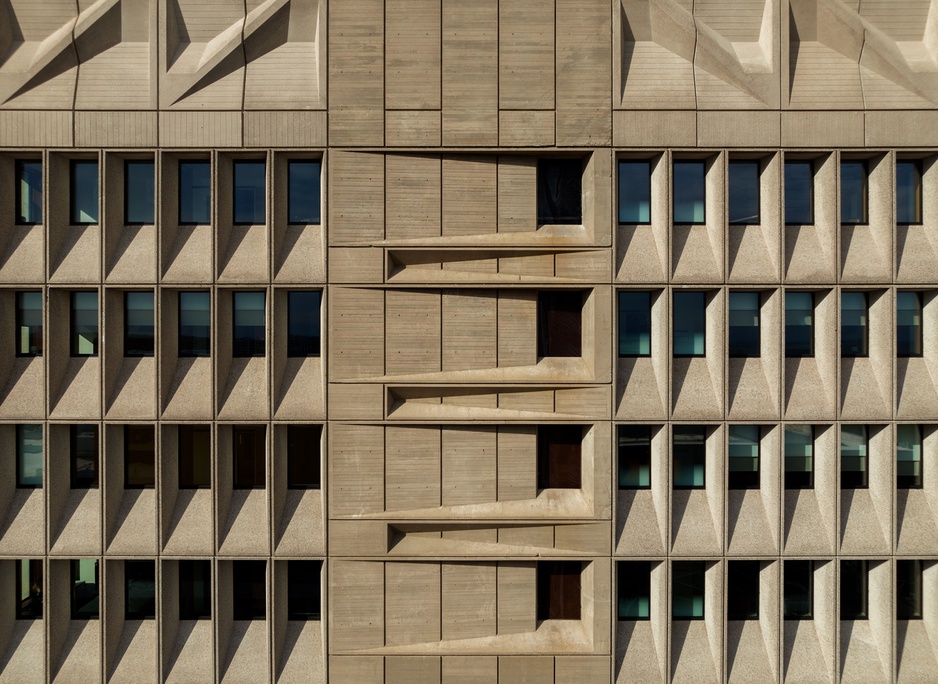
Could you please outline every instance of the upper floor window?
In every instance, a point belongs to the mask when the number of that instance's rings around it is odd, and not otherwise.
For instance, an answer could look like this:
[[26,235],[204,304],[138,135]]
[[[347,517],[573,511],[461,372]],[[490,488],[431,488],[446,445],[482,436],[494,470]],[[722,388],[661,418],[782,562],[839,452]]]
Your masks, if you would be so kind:
[[866,425],[845,424],[841,426],[841,489],[868,489],[868,433]]
[[705,587],[706,565],[705,561],[672,561],[672,618],[678,620],[702,620],[705,616]]
[[313,290],[306,291],[291,291],[287,293],[288,303],[288,327],[287,356],[292,358],[301,357],[312,357],[319,356],[321,351],[321,315],[320,310],[321,292]]
[[154,209],[155,183],[154,162],[150,160],[126,160],[124,164],[124,175],[125,209],[124,222],[128,225],[154,225]]
[[536,616],[538,620],[579,620],[581,616],[581,579],[583,564],[578,561],[542,561],[536,563],[537,601]]
[[760,162],[756,160],[734,160],[729,163],[729,224],[760,224]]
[[727,620],[755,620],[759,618],[760,587],[760,562],[752,560],[730,560],[727,564]]
[[785,485],[785,489],[814,489],[814,430],[812,425],[787,424],[784,431]]
[[808,160],[785,161],[784,170],[785,223],[791,225],[810,225],[814,223],[814,213],[813,198],[814,192],[814,163]]
[[702,224],[706,222],[705,162],[701,160],[674,160],[673,165],[673,224]]
[[179,620],[194,620],[211,619],[211,605],[212,583],[211,560],[179,560],[178,565]]
[[802,358],[814,356],[814,294],[810,292],[785,291],[785,356],[789,358]]
[[124,357],[152,357],[154,353],[154,295],[152,291],[126,291],[124,295]]
[[210,204],[211,192],[211,166],[208,160],[181,160],[178,167],[179,177],[178,220],[181,225],[206,224],[211,223],[211,208]]
[[896,300],[897,316],[896,345],[898,358],[919,357],[923,354],[922,305],[921,293],[912,291],[898,291]]
[[232,596],[233,620],[261,620],[266,619],[266,560],[237,560],[232,562]]
[[651,292],[645,291],[619,291],[618,296],[618,356],[623,357],[650,357],[651,317]]
[[730,489],[758,489],[760,485],[760,427],[753,425],[730,425],[729,430],[729,472],[728,485]]
[[649,489],[651,485],[651,427],[647,425],[618,425],[618,483],[619,489]]
[[155,486],[155,428],[150,425],[124,425],[124,489],[136,489],[151,488]]
[[33,225],[42,223],[42,161],[18,160],[15,163],[16,185],[15,210],[16,214],[16,225]]
[[72,291],[71,296],[70,327],[71,353],[72,357],[98,356],[98,293],[94,291]]
[[840,564],[840,596],[841,620],[868,620],[868,561],[862,560],[843,559]]
[[808,620],[813,619],[813,604],[814,584],[813,580],[814,568],[814,561],[808,560],[784,560],[783,565],[783,588],[784,620]]
[[99,618],[99,588],[100,584],[99,567],[99,561],[93,558],[71,559],[71,620],[86,620]]
[[922,460],[922,437],[921,426],[914,424],[900,424],[896,426],[897,436],[897,487],[906,489],[923,487]]
[[842,161],[840,166],[841,196],[841,224],[868,224],[868,170],[866,161],[855,160],[853,161]]
[[262,426],[242,426],[233,427],[233,489],[256,489],[265,487],[266,479],[266,428]]
[[74,225],[94,224],[98,223],[98,162],[93,160],[71,160],[70,165],[70,194],[71,222]]
[[617,612],[618,620],[650,620],[651,574],[651,563],[647,561],[618,561],[616,565],[617,573]]
[[700,357],[706,354],[706,293],[698,292],[674,291],[673,296],[673,355],[677,357]]
[[317,160],[290,160],[287,165],[288,179],[288,223],[293,224],[321,224],[321,162]]
[[583,293],[579,291],[557,290],[548,290],[538,292],[538,355],[542,357],[579,357],[582,353],[582,321]]
[[761,353],[760,316],[760,293],[734,291],[729,293],[729,357],[738,358],[759,357]]
[[21,424],[16,426],[16,488],[41,488],[43,483],[43,437],[41,424]]
[[898,224],[919,224],[923,223],[922,204],[922,164],[920,160],[897,161],[895,169],[896,175],[896,220]]
[[70,426],[71,482],[71,489],[88,489],[99,488],[99,447],[98,424],[76,424]]
[[841,295],[841,356],[845,358],[868,356],[868,301],[866,292],[844,291]]
[[234,188],[233,199],[233,223],[238,224],[262,224],[266,222],[266,165],[264,161],[246,160],[234,160],[233,165]]
[[155,562],[151,560],[124,560],[125,620],[134,620],[155,619]]
[[233,329],[232,352],[233,357],[259,357],[265,355],[265,339],[266,335],[265,314],[265,293],[261,291],[237,291],[232,293],[233,313]]
[[918,620],[923,618],[923,574],[922,561],[918,559],[896,559],[896,620]]
[[178,444],[178,489],[188,489],[211,488],[211,442],[210,427],[203,425],[179,425],[177,434]]
[[41,356],[43,349],[43,339],[42,302],[43,296],[41,291],[22,291],[16,293],[16,356],[25,357]]
[[178,294],[178,357],[195,357],[210,356],[210,293],[206,291],[183,291]]
[[576,225],[582,223],[582,183],[583,163],[582,159],[550,158],[538,159],[537,178],[537,192],[538,224],[569,224]]
[[620,160],[618,164],[618,224],[649,224],[651,220],[651,162],[647,160]]
[[673,488],[678,489],[703,489],[706,484],[706,428],[701,426],[674,425],[672,429],[672,446]]
[[288,425],[287,430],[287,489],[319,489],[321,482],[321,439],[322,427],[318,425]]
[[287,620],[294,621],[321,620],[321,572],[322,562],[317,560],[288,560],[287,565]]
[[538,478],[538,489],[581,489],[581,447],[583,435],[583,427],[576,425],[542,425],[537,428]]
[[15,586],[17,587],[16,618],[29,620],[42,619],[43,615],[43,559],[20,559],[15,561],[16,573]]

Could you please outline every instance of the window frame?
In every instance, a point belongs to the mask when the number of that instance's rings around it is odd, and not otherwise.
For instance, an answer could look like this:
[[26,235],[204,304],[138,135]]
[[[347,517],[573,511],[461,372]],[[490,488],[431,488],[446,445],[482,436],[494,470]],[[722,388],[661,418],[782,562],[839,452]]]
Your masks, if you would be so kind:
[[[124,159],[123,172],[124,191],[123,218],[123,225],[128,226],[147,226],[156,224],[156,211],[157,207],[156,196],[156,167],[154,159],[151,158],[147,159]],[[143,166],[148,165],[153,168],[154,185],[151,189],[151,199],[152,205],[153,221],[147,222],[129,221],[130,205],[130,187],[129,180],[130,176],[128,171],[131,166]]]
[[[14,199],[14,225],[21,226],[26,226],[43,225],[43,216],[44,212],[43,201],[44,197],[43,188],[43,163],[41,158],[37,159],[16,159],[14,162],[14,180],[15,184]],[[26,164],[39,164],[39,176],[40,180],[39,191],[40,196],[39,207],[39,221],[34,221],[22,220],[24,215],[22,203],[22,188],[25,176],[24,172]]]
[[[924,196],[923,189],[924,171],[922,159],[897,159],[895,163],[895,191],[897,199],[896,206],[896,224],[899,226],[920,226],[924,225]],[[899,221],[898,184],[899,175],[898,170],[899,165],[908,165],[915,169],[915,174],[916,182],[915,189],[916,209],[917,219],[912,221]]]
[[[652,225],[653,220],[651,183],[652,177],[652,168],[653,158],[641,159],[619,158],[617,160],[616,193],[617,225]],[[645,221],[622,221],[622,169],[623,165],[644,165],[647,169],[647,177],[646,194],[648,198],[648,219]]]
[[[14,296],[16,334],[14,334],[14,346],[16,358],[39,358],[43,356],[44,338],[44,299],[42,290],[16,290]],[[23,314],[25,310],[22,304],[23,294],[38,294],[40,299],[40,306],[39,310],[40,314],[39,335],[39,351],[36,353],[22,353],[19,342],[19,338],[23,327]]]
[[[786,159],[783,164],[782,175],[783,189],[782,198],[785,203],[785,207],[784,226],[812,226],[816,225],[815,206],[815,184],[817,171],[816,164],[816,159]],[[793,166],[800,165],[806,165],[809,170],[810,181],[809,185],[808,202],[808,212],[809,222],[794,222],[788,220],[788,185],[785,181],[786,174],[785,172],[789,164]]]
[[[287,180],[287,224],[295,226],[305,226],[322,225],[322,159],[287,158],[286,162]],[[305,163],[315,163],[318,167],[319,189],[319,220],[314,222],[304,221],[294,221],[291,214],[292,206],[292,195],[291,170],[293,164],[303,164]]]
[[[70,490],[79,490],[100,489],[101,453],[100,426],[96,423],[75,423],[69,425],[70,431],[69,439],[70,449],[69,453],[70,471]],[[94,441],[95,445],[93,462],[94,466],[94,477],[87,485],[79,480],[76,461],[78,436],[78,427],[94,427]]]
[[[101,197],[100,166],[99,159],[69,159],[69,227],[82,226],[101,225]],[[94,221],[79,221],[79,210],[77,200],[77,184],[76,169],[80,167],[94,165],[95,169],[96,197],[95,196],[96,214]]]
[[[672,158],[672,200],[671,205],[672,215],[672,225],[691,226],[706,225],[707,221],[707,159],[690,159]],[[702,218],[698,221],[681,221],[677,220],[677,201],[678,191],[676,177],[676,167],[679,165],[694,166],[699,166],[701,170],[703,196],[702,200],[703,204]]]
[[[761,225],[761,174],[763,170],[763,159],[750,159],[738,158],[729,160],[727,171],[727,221],[729,225],[741,226],[752,225]],[[753,220],[734,220],[731,218],[732,212],[732,197],[731,190],[732,166],[740,167],[747,166],[754,166],[756,170],[756,190],[755,203],[757,212]]]
[[[653,307],[652,295],[656,293],[650,290],[635,290],[623,289],[617,291],[617,352],[618,358],[650,358],[652,354],[653,338],[652,305]],[[647,302],[648,352],[644,353],[623,353],[622,349],[623,329],[623,295],[645,295]]]
[[[869,212],[869,186],[870,176],[869,159],[840,159],[839,170],[840,208],[840,226],[868,226],[870,221]],[[844,192],[843,173],[845,165],[856,166],[863,170],[862,185],[862,202],[861,219],[856,221],[844,221]]]

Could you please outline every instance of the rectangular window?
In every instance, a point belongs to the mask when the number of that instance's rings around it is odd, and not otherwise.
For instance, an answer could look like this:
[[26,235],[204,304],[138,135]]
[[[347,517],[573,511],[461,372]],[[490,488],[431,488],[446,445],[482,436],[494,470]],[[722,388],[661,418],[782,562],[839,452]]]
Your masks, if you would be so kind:
[[194,620],[211,619],[211,560],[180,560],[178,564],[179,586],[179,620]]
[[646,425],[618,425],[618,489],[649,489],[651,485],[651,427]]
[[674,160],[673,165],[673,224],[704,224],[706,219],[705,165],[704,161],[682,161]]
[[579,620],[581,616],[581,585],[582,563],[577,561],[544,561],[536,563],[537,573],[537,620]]
[[760,569],[761,565],[759,561],[742,560],[736,561],[730,560],[727,567],[727,620],[755,620],[759,618],[760,577]]
[[538,225],[550,224],[577,225],[582,223],[582,177],[583,161],[579,159],[538,159],[537,180]]
[[288,165],[288,220],[290,224],[297,224],[301,225],[321,223],[321,160],[289,160]]
[[729,358],[752,358],[761,356],[760,313],[760,292],[729,292]]
[[126,160],[124,164],[124,174],[125,208],[124,222],[128,225],[154,225],[154,211],[155,181],[154,162],[150,160]]
[[759,160],[747,161],[740,160],[729,162],[729,224],[760,224],[760,164]]
[[205,357],[210,356],[210,330],[211,324],[210,293],[206,291],[183,291],[178,294],[178,316],[179,322],[178,345],[178,354],[179,358],[190,357]]
[[868,357],[868,316],[867,293],[861,292],[844,291],[841,295],[841,354],[842,358],[863,357]]
[[813,161],[786,161],[784,166],[785,202],[785,221],[787,225],[812,225],[814,221],[813,205],[814,177]]
[[17,225],[34,225],[42,223],[42,161],[18,160],[15,163],[16,185],[15,209]]
[[233,320],[232,356],[236,358],[243,357],[261,357],[265,355],[265,336],[266,332],[265,315],[265,292],[232,292]]
[[16,486],[23,489],[36,488],[41,488],[43,483],[43,437],[42,424],[21,424],[16,426],[16,467],[17,475]]
[[921,357],[923,353],[922,309],[921,292],[905,291],[898,291],[896,300],[897,314],[897,329],[896,338],[897,354],[898,358]]
[[287,450],[288,472],[287,485],[289,489],[319,489],[321,485],[321,441],[322,425],[288,425],[287,430]]
[[92,558],[71,560],[71,620],[87,620],[99,618],[99,561]]
[[70,165],[71,215],[71,225],[77,225],[98,224],[98,162],[91,160],[71,160]]
[[124,489],[136,489],[151,488],[155,486],[155,428],[150,425],[124,425]]
[[923,596],[922,585],[923,575],[922,561],[918,559],[896,559],[896,620],[919,620],[923,618]]
[[538,292],[538,354],[542,357],[581,357],[583,292],[576,291],[550,290]]
[[728,483],[729,489],[758,489],[760,485],[760,427],[753,425],[730,425],[729,434],[728,466],[729,470]]
[[898,224],[911,225],[923,223],[922,212],[922,166],[920,160],[908,160],[906,161],[898,161],[895,168],[896,176],[896,220]]
[[841,429],[841,489],[868,489],[868,438],[866,425],[854,425],[842,424]]
[[16,584],[17,590],[16,619],[28,620],[43,619],[43,559],[19,559],[15,561],[16,567]]
[[124,295],[124,357],[152,357],[154,353],[154,295],[152,291],[126,291]]
[[693,292],[675,291],[673,295],[673,356],[678,357],[701,357],[706,355],[706,292]]
[[897,487],[901,489],[917,489],[923,487],[922,464],[922,443],[921,426],[912,424],[900,424],[896,426],[897,432]]
[[125,620],[136,620],[155,619],[155,562],[151,560],[128,560],[124,562]]
[[618,319],[619,349],[618,353],[620,357],[650,357],[651,317],[651,292],[645,291],[619,291],[618,296]]
[[675,425],[672,429],[672,436],[673,488],[678,489],[703,489],[705,485],[706,443],[706,428],[702,426]]
[[233,469],[233,489],[261,489],[265,487],[266,479],[265,460],[266,446],[266,428],[262,426],[234,426],[233,431],[233,444],[234,448]]
[[787,358],[809,358],[814,356],[814,294],[810,292],[785,291],[785,353]]
[[617,561],[617,614],[620,621],[646,620],[650,619],[650,605],[651,563],[647,561]]
[[43,351],[43,333],[42,304],[43,296],[41,291],[22,291],[16,293],[16,357],[34,357],[41,356]]
[[651,220],[650,198],[651,194],[651,162],[647,160],[623,160],[618,162],[618,224],[649,224]]
[[583,427],[576,425],[542,426],[537,427],[538,479],[538,489],[581,489],[581,447],[583,436]]
[[814,461],[813,457],[814,435],[813,425],[793,425],[786,425],[784,434],[785,476],[785,488],[793,490],[814,488]]
[[814,587],[813,579],[814,569],[814,562],[810,560],[784,560],[783,565],[783,588],[784,620],[813,620],[813,609]]
[[868,173],[866,161],[842,161],[840,165],[841,199],[841,224],[868,224],[868,189],[867,185]]
[[266,620],[266,561],[260,560],[240,560],[232,562],[232,596],[233,620]]
[[211,446],[210,427],[201,425],[179,425],[178,430],[178,482],[179,489],[194,489],[211,487]]
[[292,358],[313,357],[319,356],[321,351],[321,316],[320,312],[321,300],[321,291],[291,291],[287,293],[288,303],[288,330],[287,355]]
[[179,162],[179,204],[178,217],[180,225],[188,225],[209,224],[211,220],[210,192],[211,180],[211,167],[209,161],[195,160],[185,160]]
[[71,489],[93,489],[99,487],[99,449],[98,428],[97,424],[76,424],[70,426],[71,482]]
[[702,620],[705,616],[705,581],[706,563],[702,561],[672,561],[672,618],[676,620]]
[[70,323],[71,357],[93,357],[98,355],[98,293],[94,291],[75,291],[70,293],[71,310],[70,315]]
[[233,196],[233,223],[238,224],[256,225],[266,223],[266,165],[264,161],[235,160],[233,164],[234,191]]
[[287,602],[288,620],[298,621],[321,620],[321,572],[322,562],[317,560],[289,560],[287,564]]
[[840,620],[866,620],[868,616],[868,563],[864,560],[840,560]]

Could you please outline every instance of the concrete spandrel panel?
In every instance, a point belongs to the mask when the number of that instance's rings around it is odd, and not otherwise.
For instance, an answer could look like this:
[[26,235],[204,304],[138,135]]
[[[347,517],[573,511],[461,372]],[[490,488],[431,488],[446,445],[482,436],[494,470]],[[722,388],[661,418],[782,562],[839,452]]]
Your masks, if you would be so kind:
[[442,592],[441,615],[441,637],[443,641],[491,636],[495,636],[497,624],[496,569],[495,564],[476,563],[453,563],[441,565]]
[[44,230],[42,226],[6,226],[3,232],[7,237],[0,252],[0,282],[8,282],[17,283],[43,280],[45,240]]
[[[219,419],[264,420],[269,418],[270,409],[269,402],[269,367],[267,356],[255,358],[234,358],[230,360],[224,379],[219,378],[218,407],[218,415]],[[221,375],[220,369],[216,369],[216,374]]]
[[53,553],[78,556],[101,555],[101,489],[87,489],[85,490],[70,490],[62,507],[59,520],[49,520],[52,525],[50,541],[50,548]]
[[869,358],[841,359],[841,417],[850,420],[881,420],[890,419],[892,412],[892,386],[890,369],[881,361],[886,361],[886,354],[881,354],[885,359]]
[[835,414],[835,404],[833,383],[823,359],[801,358],[785,358],[785,374],[784,417],[791,420],[832,419]]
[[727,364],[728,400],[729,418],[735,420],[778,420],[779,416],[778,347],[773,354],[767,354],[760,358],[729,358]]
[[[759,490],[730,490],[727,499],[727,553],[734,555],[773,555],[778,553],[779,526],[778,505],[778,479],[776,474],[774,492]],[[773,465],[777,469],[777,461],[773,459],[764,459],[760,466],[767,472]],[[763,478],[769,479],[769,473],[764,471]]]
[[840,637],[841,663],[840,682],[845,683],[858,683],[871,684],[891,681],[888,659],[884,663],[880,651],[887,646],[879,642],[869,620],[840,621]]
[[722,370],[722,363],[708,358],[674,358],[672,364],[672,418],[678,420],[713,420],[722,418],[723,396],[723,379],[720,373],[714,374],[714,365],[718,371]]
[[938,651],[933,642],[929,637],[927,624],[922,620],[897,621],[896,630],[896,681],[902,684],[909,684],[925,681],[938,670]]
[[616,626],[616,684],[623,684],[636,681],[663,684],[669,680],[664,675],[667,659],[667,643],[659,643],[652,621],[617,621]]
[[721,663],[714,657],[719,645],[711,642],[715,638],[704,621],[685,621],[673,620],[671,626],[671,683],[715,683],[721,681]]
[[933,477],[928,479],[923,489],[899,489],[896,494],[897,517],[896,530],[896,551],[902,554],[928,554],[933,549],[938,548],[938,490]]
[[4,378],[2,390],[0,394],[0,415],[5,419],[31,419],[45,414],[45,370],[42,358],[17,358],[12,360],[8,375]]
[[448,684],[496,684],[498,680],[498,656],[447,656],[442,659],[441,673],[444,681]]
[[57,231],[53,231],[48,240],[49,252],[49,280],[53,282],[74,283],[95,283],[101,281],[101,251],[102,229],[97,224],[88,226],[59,226]]
[[642,556],[665,555],[666,522],[666,511],[659,510],[650,491],[636,490],[632,491],[618,491],[616,553],[631,556]]
[[0,528],[3,532],[0,538],[0,553],[22,557],[43,555],[45,551],[45,534],[37,534],[37,530],[45,530],[45,501],[43,490],[39,489],[30,490],[16,489],[9,501],[9,505],[0,517]]
[[175,637],[170,643],[164,642],[162,647],[166,664],[163,669],[164,682],[182,684],[195,681],[208,681],[214,678],[214,625],[212,620],[199,620],[197,621],[179,621]]
[[673,490],[672,496],[671,554],[685,556],[718,555],[722,552],[723,545],[722,520],[718,519],[711,508],[707,490]]
[[174,506],[170,511],[165,508],[161,511],[164,527],[163,554],[190,556],[195,555],[211,555],[214,551],[214,536],[212,491],[207,489],[200,490],[182,490],[177,493]]
[[231,492],[226,519],[219,522],[219,531],[218,554],[223,555],[269,555],[269,540],[268,499],[266,490],[236,490]]
[[120,226],[116,228],[109,226],[105,228],[105,260],[104,264],[105,278],[108,283],[138,283],[145,280],[155,282],[157,273],[157,256],[156,252],[157,232],[155,226]]
[[167,282],[192,283],[207,283],[212,281],[212,226],[171,226],[163,224],[160,229],[161,261],[162,281]]
[[441,680],[441,659],[437,656],[390,656],[385,658],[385,682],[411,682],[415,684],[439,684]]
[[778,681],[778,654],[775,648],[769,651],[770,645],[774,647],[778,634],[767,635],[761,623],[755,620],[739,621],[728,620],[727,625],[727,681],[733,684]]
[[169,376],[170,380],[162,386],[163,405],[162,419],[212,419],[212,358],[183,358],[177,360],[174,372]]
[[284,556],[322,555],[325,548],[324,537],[324,523],[323,498],[321,490],[287,490],[279,529],[275,530],[274,541],[276,554]]
[[157,501],[154,489],[140,489],[138,490],[125,490],[120,500],[111,529],[107,530],[105,540],[107,553],[135,555],[156,555],[158,546],[157,531]]
[[830,497],[814,490],[784,490],[784,552],[792,554],[814,554],[827,555],[832,554],[835,547],[835,532],[833,516],[833,502],[827,501]]
[[325,415],[323,379],[323,363],[321,358],[308,357],[306,358],[289,358],[285,360],[282,376],[274,379],[274,418],[280,420],[305,420],[320,419]]
[[[310,676],[314,681],[325,680],[325,665],[323,653],[323,622],[310,620],[305,622],[295,621],[287,622],[284,637],[283,659],[275,668],[276,681],[286,684],[298,684],[309,681]],[[288,651],[286,650],[291,643],[294,647]]]
[[810,681],[830,683],[834,681],[832,662],[830,658],[833,647],[833,637],[822,633],[815,621],[784,621],[783,682],[790,683]]
[[[120,367],[114,377],[113,384],[106,399],[106,418],[114,420],[129,420],[154,419],[157,415],[156,399],[157,395],[157,366],[154,358],[123,358],[120,362]],[[113,359],[106,359],[106,363],[111,363]]]
[[99,681],[102,677],[100,653],[102,636],[101,620],[74,620],[69,622],[62,650],[59,654],[51,653],[52,680],[58,682],[76,682]]
[[385,608],[384,593],[385,569],[383,563],[375,562],[333,560],[330,564],[330,614],[331,654],[340,654],[344,651],[355,651],[365,648],[382,648],[385,644]]
[[252,620],[248,621],[236,621],[232,623],[227,652],[220,659],[220,682],[257,682],[270,681],[269,664],[268,629],[267,621],[262,620]]
[[276,283],[317,283],[325,281],[324,228],[316,225],[283,225],[278,222],[274,225],[273,238],[273,278]]
[[385,16],[386,44],[385,75],[385,105],[388,109],[439,110],[441,105],[441,4],[439,0],[393,0],[386,5]]
[[888,554],[892,548],[889,521],[884,520],[880,512],[876,494],[873,490],[842,490],[840,503],[841,517],[840,533],[841,539],[840,549],[843,554],[857,555]]
[[0,660],[3,664],[2,675],[12,681],[37,684],[46,681],[45,668],[41,666],[37,667],[37,663],[43,663],[45,658],[45,620],[20,620],[14,622],[6,645],[0,655]]
[[266,225],[255,225],[249,226],[235,225],[216,230],[216,256],[217,268],[216,279],[220,283],[264,282],[268,280],[269,267],[268,250],[268,229]]

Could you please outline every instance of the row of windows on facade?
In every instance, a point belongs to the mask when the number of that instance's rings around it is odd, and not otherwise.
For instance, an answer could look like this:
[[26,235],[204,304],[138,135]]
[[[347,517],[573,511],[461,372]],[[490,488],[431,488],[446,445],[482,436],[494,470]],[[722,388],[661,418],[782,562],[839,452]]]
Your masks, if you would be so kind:
[[[231,560],[233,620],[266,620],[266,584],[267,562],[263,560]],[[321,620],[321,560],[288,560],[287,565],[287,618],[298,621]],[[178,565],[179,620],[195,620],[212,619],[212,569],[210,560],[179,560]],[[124,584],[124,615],[126,620],[148,620],[156,617],[156,560],[124,560],[123,564]],[[94,558],[70,559],[70,614],[72,620],[87,620],[100,618],[100,561]],[[16,559],[17,619],[43,619],[43,561],[39,559]]]
[[[318,159],[287,160],[287,217],[290,224],[319,224],[321,220],[321,163]],[[262,160],[234,160],[233,167],[232,213],[234,224],[266,224],[266,163]],[[178,223],[185,225],[211,224],[211,163],[207,160],[178,160]],[[125,160],[123,169],[124,205],[124,223],[128,225],[149,225],[155,223],[155,164],[150,160]],[[98,161],[75,159],[70,161],[70,223],[74,225],[97,224],[99,220],[99,170]],[[42,223],[42,161],[17,160],[15,165],[17,180],[16,207],[16,223],[29,225]]]
[[[313,290],[287,291],[287,357],[304,357],[319,356],[321,348],[321,292]],[[232,291],[232,356],[237,357],[265,356],[266,352],[266,293],[261,291]],[[211,318],[210,295],[209,291],[179,291],[178,296],[178,357],[211,356]],[[154,355],[154,293],[150,291],[124,291],[124,310],[123,350],[126,357],[146,357]],[[97,291],[71,291],[70,297],[69,333],[71,356],[97,356],[99,337],[98,295]],[[41,291],[17,291],[16,296],[16,356],[41,356],[43,348],[43,297]]]

